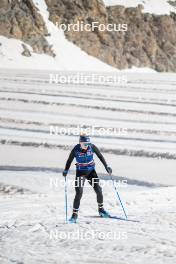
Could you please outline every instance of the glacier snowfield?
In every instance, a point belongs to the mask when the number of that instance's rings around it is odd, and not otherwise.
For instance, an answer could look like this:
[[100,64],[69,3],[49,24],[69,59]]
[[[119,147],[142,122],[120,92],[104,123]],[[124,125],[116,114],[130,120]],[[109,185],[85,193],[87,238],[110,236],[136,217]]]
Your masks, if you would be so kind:
[[[121,73],[127,77],[127,85],[118,85],[114,83],[101,83],[96,82],[84,84],[64,83],[50,83],[50,71],[1,70],[0,74],[0,168],[0,208],[1,212],[0,223],[0,263],[4,264],[15,263],[31,264],[44,263],[125,263],[152,263],[159,264],[163,263],[172,264],[176,262],[176,176],[176,74],[142,73]],[[128,180],[128,186],[119,185],[119,189],[130,219],[138,219],[139,223],[97,218],[97,208],[95,195],[92,189],[85,188],[80,210],[80,219],[78,225],[66,225],[64,217],[64,188],[59,182],[63,181],[61,174],[70,150],[78,142],[78,137],[72,133],[50,135],[50,127],[69,128],[75,129],[82,125],[89,127],[96,127],[91,139],[102,151],[108,163],[113,169],[113,177],[119,181]],[[103,167],[96,158],[98,172],[100,176],[103,188],[105,208],[112,214],[123,218],[123,212],[117,203],[113,188]],[[84,233],[88,232],[101,233],[116,232],[120,237],[111,240],[101,237],[97,237],[86,239],[51,238],[51,234],[64,234],[79,232]],[[71,214],[74,192],[73,183],[75,170],[73,161],[68,178],[69,186],[69,215]],[[110,127],[116,131],[125,129],[126,133],[107,133],[99,136],[99,128],[106,130]],[[58,72],[67,79],[73,72]],[[91,76],[92,72],[84,73]],[[50,183],[59,183],[57,186]]]

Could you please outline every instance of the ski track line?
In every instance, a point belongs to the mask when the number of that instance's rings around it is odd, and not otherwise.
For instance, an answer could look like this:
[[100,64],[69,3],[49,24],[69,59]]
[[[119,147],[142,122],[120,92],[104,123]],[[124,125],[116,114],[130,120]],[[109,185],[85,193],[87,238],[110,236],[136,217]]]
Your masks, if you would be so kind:
[[[37,172],[35,173],[43,172],[50,173],[50,172],[58,174],[63,172],[63,168],[47,167],[20,166],[4,165],[6,166],[0,165],[0,172],[4,171],[13,172]],[[125,180],[131,185],[148,187],[153,188],[169,187],[169,185],[160,184],[144,181],[138,180],[134,180],[123,176],[117,175],[119,176],[113,175],[112,174],[112,179],[116,181],[119,180],[123,181],[124,180]],[[102,173],[99,173],[99,175],[100,179],[105,180],[111,181],[107,175]],[[75,171],[73,170],[69,170],[69,174],[73,176],[75,175]]]
[[[132,137],[122,136],[124,137],[116,136],[102,136],[101,138],[107,139],[111,139],[127,141],[133,141],[148,142],[152,142],[167,143],[171,143],[176,144],[176,140],[162,139],[143,138]],[[3,129],[8,130],[16,131],[31,132],[36,133],[36,136],[38,133],[42,133],[48,135],[48,133],[49,133],[47,129],[46,130],[38,129],[39,128],[33,129],[26,128],[10,127],[5,127],[0,125],[0,128],[3,132]],[[73,136],[67,133],[66,132],[65,136],[71,137]],[[94,138],[99,138],[99,135],[94,135]],[[57,135],[62,135],[62,133],[57,133]],[[0,135],[1,137],[1,133],[0,131]],[[24,134],[23,136],[25,136]]]
[[[132,119],[128,119],[120,118],[122,119],[110,117],[94,116],[93,118],[97,120],[105,120],[107,123],[109,120],[113,122],[113,121],[122,122],[133,123],[140,124],[138,123],[146,124],[150,124],[169,125],[175,125],[176,123],[176,122],[172,122],[164,121],[166,122],[160,121],[153,120],[155,121],[136,119],[138,120]],[[70,117],[70,114],[65,113],[61,113],[61,114],[57,112],[35,110],[29,109],[31,110],[24,110],[23,113],[31,114],[31,113],[36,115],[37,114],[42,114],[44,113],[49,115],[58,116],[58,119],[60,115],[61,116]],[[10,108],[0,107],[0,110],[5,111],[8,113],[10,110],[13,114],[14,112],[21,113],[21,109],[14,108]],[[81,118],[90,120],[91,119],[92,121],[92,116],[86,116],[83,114],[79,114],[75,113],[77,114],[71,115],[72,116],[80,119]],[[56,125],[57,125],[57,123],[53,123]],[[69,123],[69,125],[73,125],[71,124]],[[16,115],[15,116],[16,118]]]
[[63,98],[69,98],[84,99],[94,101],[114,102],[131,103],[139,104],[150,105],[154,105],[170,107],[176,107],[176,104],[173,104],[167,103],[167,99],[165,103],[157,102],[153,102],[145,100],[146,101],[139,100],[141,101],[124,99],[119,99],[105,98],[93,97],[70,95],[64,95],[66,94],[61,95],[60,93],[56,94],[50,93],[34,92],[22,91],[17,91],[1,90],[0,92],[3,93],[3,92],[11,94],[27,94],[36,95],[47,96],[47,95],[52,97]]
[[[118,155],[122,155],[138,157],[155,158],[171,159],[175,160],[176,158],[176,154],[172,154],[168,152],[158,152],[146,151],[142,149],[140,150],[134,150],[125,148],[123,149],[115,149],[101,148],[100,146],[100,150],[105,153],[113,154]],[[45,142],[38,142],[22,141],[7,139],[0,139],[0,145],[7,145],[24,146],[40,147],[49,148],[53,148],[67,150],[71,150],[71,146],[69,145],[53,144]]]
[[[77,85],[71,84],[67,84],[63,85],[63,84],[52,85],[48,83],[41,84],[37,84],[33,83],[33,86],[37,88],[31,90],[35,91],[40,88],[42,90],[47,90],[49,85],[49,87],[53,87],[57,88],[53,91],[59,92],[62,88],[63,91],[63,89],[67,90],[67,93],[73,93],[73,90],[78,91],[77,93],[83,92],[82,93],[87,95],[91,93],[89,93],[85,92],[85,87],[86,85],[89,90],[93,90],[92,95],[96,95],[95,91],[98,90],[102,90],[103,88],[103,93],[111,91],[115,92],[116,95],[120,92],[130,93],[135,94],[142,94],[146,95],[147,94],[151,94],[157,98],[158,94],[160,94],[164,97],[166,95],[174,96],[176,93],[175,89],[167,89],[165,86],[163,89],[157,88],[144,88],[133,86],[135,87],[129,86],[119,86],[115,87],[95,84],[94,86],[90,85],[82,84]],[[18,89],[30,90],[31,84],[32,83],[27,84],[26,82],[25,85],[27,89],[23,87]],[[16,89],[16,85],[13,86],[15,86],[14,88]],[[47,86],[44,88],[45,84]],[[101,93],[97,94],[100,95],[100,94]]]
[[[59,128],[65,127],[65,123],[48,123],[48,124],[41,122],[33,121],[29,121],[21,119],[5,118],[0,117],[0,120],[2,124],[6,124],[26,125],[32,125],[36,126],[36,130],[40,129],[38,127],[54,126],[61,127]],[[127,131],[127,133],[137,133],[135,134],[141,133],[149,135],[170,136],[176,136],[176,134],[174,131],[162,130],[143,129],[128,128]],[[69,124],[69,128],[70,127],[76,128],[77,126],[73,124]],[[105,127],[101,126],[96,126],[97,129],[102,128],[107,128]],[[122,127],[113,127],[117,129],[119,128],[120,129]],[[7,128],[9,127],[4,126],[3,128]],[[18,129],[17,125],[15,128],[16,129],[17,128]],[[85,127],[88,128],[89,126]],[[175,123],[170,123],[173,124]],[[160,124],[162,124],[161,122]]]
[[143,110],[139,110],[127,109],[111,107],[87,105],[83,104],[84,105],[73,103],[67,103],[51,102],[44,100],[30,100],[26,99],[12,98],[0,97],[0,101],[11,101],[18,102],[31,103],[39,105],[39,104],[44,105],[49,105],[66,106],[78,108],[88,109],[103,110],[115,112],[131,113],[136,114],[141,114],[159,116],[167,116],[176,117],[176,113],[162,112],[151,111]]

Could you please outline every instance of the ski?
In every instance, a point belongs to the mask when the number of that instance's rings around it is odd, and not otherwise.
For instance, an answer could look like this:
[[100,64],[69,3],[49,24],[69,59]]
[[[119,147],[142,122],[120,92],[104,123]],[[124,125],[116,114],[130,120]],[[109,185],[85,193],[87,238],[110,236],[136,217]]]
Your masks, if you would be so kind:
[[114,219],[123,221],[134,222],[141,222],[138,220],[128,219],[127,217],[127,219],[122,217],[112,216],[110,214],[109,218],[112,219]]
[[119,217],[110,215],[109,213],[105,211],[105,213],[101,213],[100,211],[99,216],[102,218],[107,218],[119,220],[125,221],[136,222],[140,222],[138,220],[134,220],[126,218]]
[[100,218],[107,218],[119,220],[124,221],[135,222],[139,222],[141,221],[126,218],[121,217],[113,216],[109,214],[105,214],[107,215],[100,215]]
[[103,219],[112,219],[122,221],[132,222],[136,222],[136,223],[141,221],[134,219],[130,219],[126,218],[128,219],[121,217],[110,215],[105,217],[101,216],[96,215],[98,216],[96,216],[85,216],[88,218],[92,218],[96,219],[94,218],[98,219],[102,218]]

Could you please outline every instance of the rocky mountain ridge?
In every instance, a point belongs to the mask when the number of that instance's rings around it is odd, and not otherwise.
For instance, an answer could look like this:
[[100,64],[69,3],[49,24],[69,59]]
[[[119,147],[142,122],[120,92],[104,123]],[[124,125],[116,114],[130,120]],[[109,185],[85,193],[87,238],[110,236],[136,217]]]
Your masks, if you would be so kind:
[[[121,69],[131,68],[132,66],[141,67],[149,67],[161,72],[176,72],[176,14],[172,13],[169,15],[157,15],[142,12],[144,6],[140,5],[135,8],[126,8],[122,6],[114,6],[106,7],[102,0],[75,0],[71,1],[67,0],[45,0],[49,13],[49,18],[53,23],[58,25],[63,24],[67,25],[77,23],[78,21],[91,24],[94,20],[105,25],[110,23],[115,24],[127,24],[128,28],[127,32],[105,31],[96,30],[92,32],[83,31],[79,32],[73,31],[66,31],[65,34],[68,39],[87,53],[114,67]],[[10,0],[1,0],[0,7],[0,34],[9,38],[16,38],[22,40],[31,46],[36,53],[45,53],[54,56],[54,52],[46,39],[49,33],[42,17],[37,8],[31,0],[24,0],[20,1]],[[29,55],[27,51],[23,54]]]

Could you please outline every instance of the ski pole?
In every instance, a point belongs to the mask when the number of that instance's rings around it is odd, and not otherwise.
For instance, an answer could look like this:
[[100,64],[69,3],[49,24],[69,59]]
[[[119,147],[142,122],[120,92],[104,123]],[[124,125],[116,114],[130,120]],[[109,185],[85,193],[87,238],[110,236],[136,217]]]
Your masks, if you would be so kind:
[[65,177],[65,215],[66,223],[68,223],[68,203],[67,190],[67,177]]
[[[114,186],[115,191],[120,202],[122,208],[126,219],[127,219],[127,215],[118,191],[116,185],[114,184],[114,180],[113,180],[112,176],[111,176],[111,179],[113,183],[113,186]],[[110,174],[111,175],[111,174]]]

